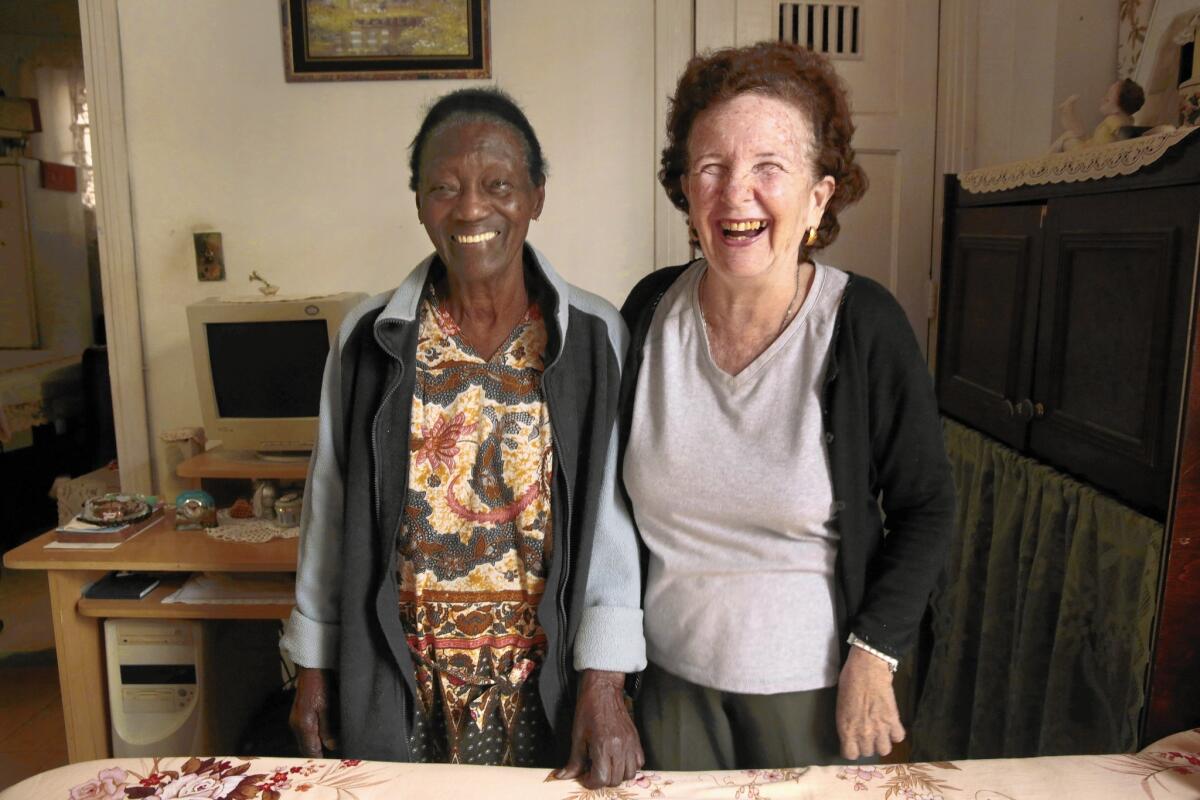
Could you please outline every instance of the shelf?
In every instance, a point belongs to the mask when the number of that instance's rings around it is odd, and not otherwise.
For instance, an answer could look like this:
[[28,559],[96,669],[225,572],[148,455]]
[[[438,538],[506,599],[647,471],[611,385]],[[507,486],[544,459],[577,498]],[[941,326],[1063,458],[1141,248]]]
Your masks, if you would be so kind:
[[80,597],[77,604],[77,612],[84,617],[107,618],[202,619],[244,619],[283,620],[290,616],[294,604],[251,604],[247,603],[209,604],[163,603],[163,599],[180,588],[188,576],[181,576],[165,579],[146,597],[136,600],[105,600]]
[[228,451],[218,448],[198,454],[180,463],[175,470],[180,478],[204,479],[265,479],[306,480],[310,460],[306,458],[291,461],[278,461],[261,458],[251,451]]

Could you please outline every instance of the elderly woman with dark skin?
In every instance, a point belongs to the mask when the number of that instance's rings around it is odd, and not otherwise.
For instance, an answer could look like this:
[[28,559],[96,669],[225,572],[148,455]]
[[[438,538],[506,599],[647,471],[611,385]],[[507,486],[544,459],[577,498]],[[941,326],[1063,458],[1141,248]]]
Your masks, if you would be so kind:
[[906,316],[879,284],[813,260],[839,233],[838,214],[861,196],[867,183],[850,144],[853,127],[843,86],[825,57],[785,43],[763,44],[701,55],[689,62],[672,99],[660,180],[673,202],[685,212],[703,257],[685,266],[656,271],[636,286],[621,310],[632,332],[622,397],[623,479],[648,556],[644,608],[649,662],[635,710],[650,768],[702,770],[814,764],[886,754],[904,735],[892,686],[893,670],[912,642],[948,542],[955,500],[930,378]]
[[595,787],[633,778],[644,759],[624,701],[624,678],[645,666],[636,536],[616,486],[616,417],[626,330],[612,305],[565,282],[526,240],[527,229],[542,211],[546,168],[539,143],[525,115],[507,95],[493,89],[464,89],[434,102],[410,147],[417,214],[435,249],[396,289],[365,302],[345,321],[326,368],[318,442],[309,476],[302,522],[296,605],[282,644],[300,670],[291,721],[303,754],[318,757],[326,747],[345,757],[478,764],[563,767],[558,774]]

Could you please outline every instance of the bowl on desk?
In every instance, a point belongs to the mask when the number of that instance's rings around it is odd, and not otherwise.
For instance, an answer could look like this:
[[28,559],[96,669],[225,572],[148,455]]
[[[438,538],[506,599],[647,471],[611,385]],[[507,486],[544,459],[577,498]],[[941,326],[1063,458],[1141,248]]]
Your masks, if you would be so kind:
[[108,493],[103,495],[87,499],[78,515],[80,520],[95,525],[121,525],[143,520],[153,512],[154,504],[150,498],[136,494]]

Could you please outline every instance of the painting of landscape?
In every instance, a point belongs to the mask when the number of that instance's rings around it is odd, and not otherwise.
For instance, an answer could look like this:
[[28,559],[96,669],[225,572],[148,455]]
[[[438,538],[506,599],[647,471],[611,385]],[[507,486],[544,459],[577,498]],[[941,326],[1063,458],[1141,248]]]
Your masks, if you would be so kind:
[[280,0],[285,77],[288,82],[426,79],[490,79],[490,0]]
[[470,55],[471,46],[470,23],[470,0],[305,0],[305,29],[308,57],[313,59],[328,58],[465,57]]

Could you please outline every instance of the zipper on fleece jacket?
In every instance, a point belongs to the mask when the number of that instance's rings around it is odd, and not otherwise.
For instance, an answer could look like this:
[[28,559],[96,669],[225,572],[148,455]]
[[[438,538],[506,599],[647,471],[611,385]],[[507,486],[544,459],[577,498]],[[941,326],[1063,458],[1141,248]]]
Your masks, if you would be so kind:
[[551,438],[555,451],[555,475],[563,475],[563,486],[566,494],[565,503],[566,510],[563,540],[563,569],[557,589],[556,610],[560,626],[558,667],[563,692],[568,689],[567,648],[565,640],[569,633],[565,608],[565,594],[571,569],[571,521],[572,507],[571,486],[562,467],[562,450],[559,444],[553,405],[550,401],[551,394],[548,390],[546,376],[550,367],[543,371],[541,383],[542,392],[547,404],[551,427]]
[[[371,489],[374,500],[376,527],[382,531],[381,505],[378,476],[380,468],[377,434],[379,416],[391,397],[403,382],[405,370],[404,361],[381,341],[377,334],[376,338],[382,348],[399,364],[399,371],[396,378],[388,388],[383,397],[372,418],[371,437],[371,456],[373,469],[371,475]],[[401,719],[407,720],[407,713],[405,692],[403,686],[398,695]],[[403,741],[407,762],[412,760],[410,741],[411,731],[407,731]],[[404,516],[402,507],[391,541],[396,543]],[[408,478],[405,474],[403,491],[406,495]],[[400,323],[388,322],[388,326],[396,326]]]

